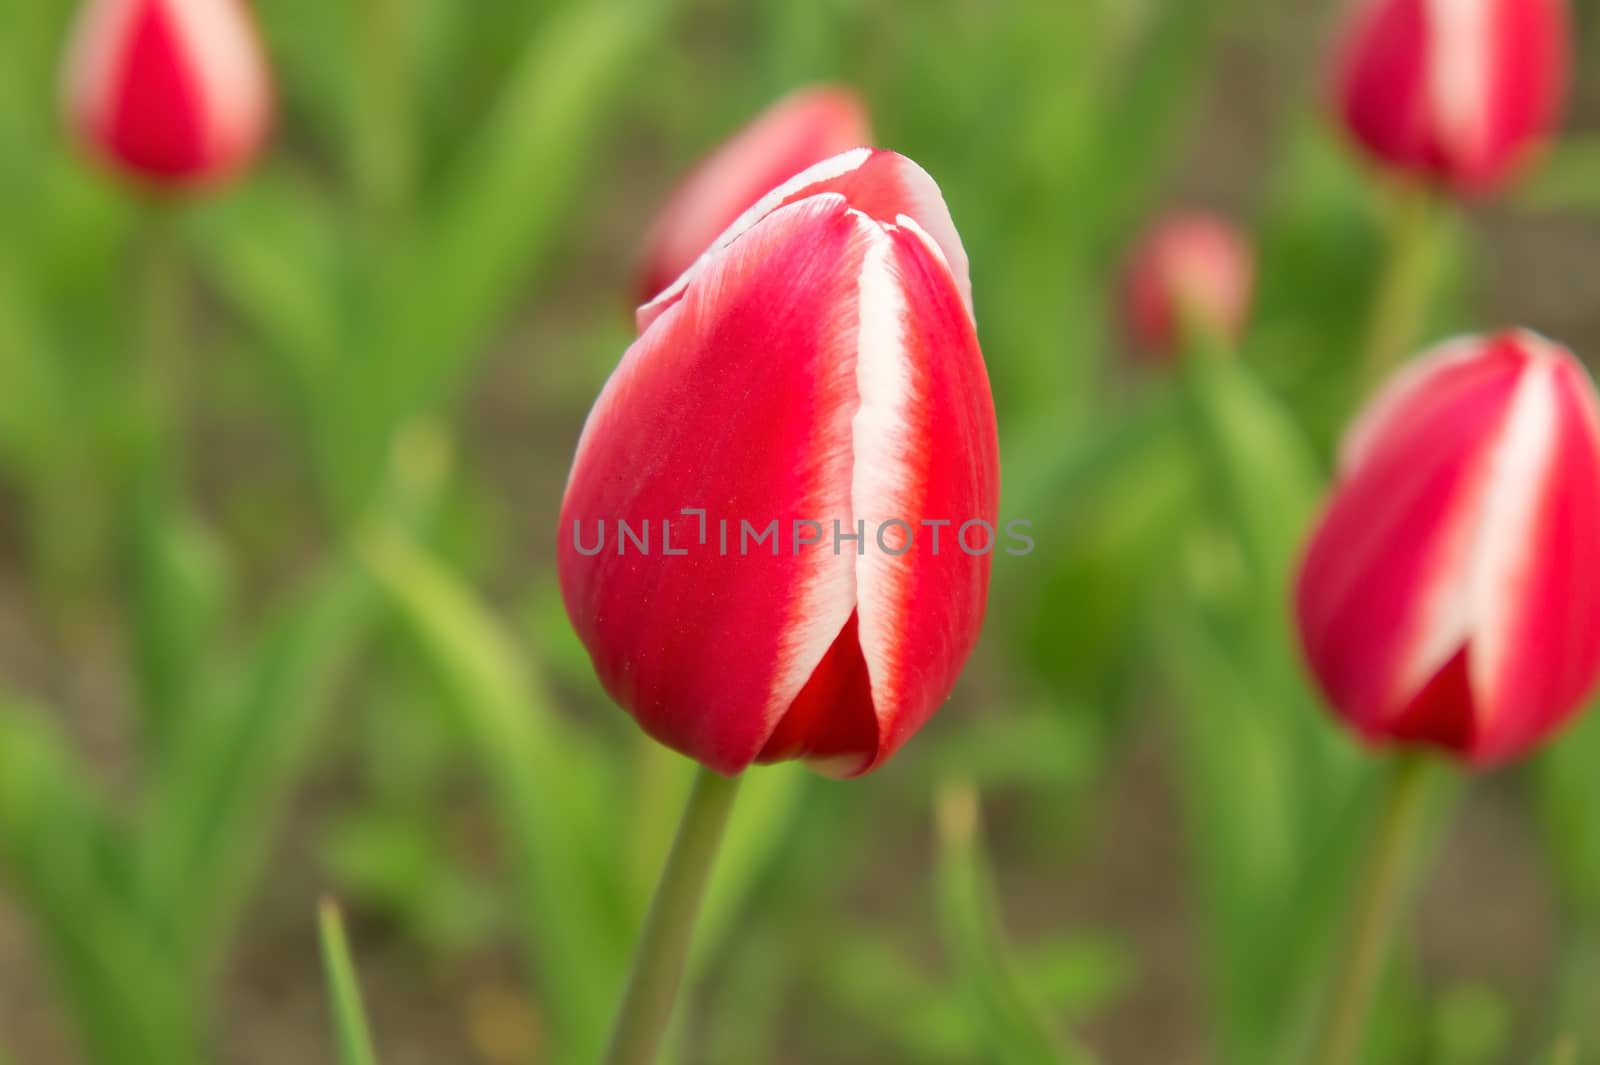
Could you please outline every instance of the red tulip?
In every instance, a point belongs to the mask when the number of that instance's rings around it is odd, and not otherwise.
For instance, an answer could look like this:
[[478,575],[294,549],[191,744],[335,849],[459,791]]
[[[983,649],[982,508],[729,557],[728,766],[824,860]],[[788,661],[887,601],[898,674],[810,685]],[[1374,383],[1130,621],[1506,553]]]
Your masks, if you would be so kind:
[[898,154],[861,148],[826,161],[789,180],[748,211],[690,270],[639,313],[640,333],[603,390],[584,428],[561,509],[560,576],[567,610],[607,690],[653,737],[726,775],[754,763],[803,757],[825,772],[851,776],[878,766],[924,723],[946,697],[978,636],[986,598],[998,492],[996,423],[968,297],[967,261],[937,186],[918,166]]
[[728,226],[772,188],[814,164],[849,149],[870,144],[872,135],[865,107],[852,90],[823,86],[797,90],[777,102],[706,159],[671,196],[646,238],[638,297],[641,302],[648,301],[682,274]]
[[214,183],[235,174],[254,157],[265,138],[273,110],[270,78],[256,28],[243,0],[90,0],[81,13],[66,66],[66,110],[73,133],[97,156],[120,169],[158,186],[185,186]]
[[1341,455],[1341,478],[1309,547],[1299,579],[1298,610],[1302,639],[1311,666],[1336,712],[1358,733],[1374,744],[1421,744],[1440,747],[1473,764],[1494,764],[1522,754],[1558,728],[1588,697],[1600,672],[1600,406],[1585,370],[1565,349],[1528,332],[1451,341],[1395,376],[1351,429]]
[[1226,339],[1237,340],[1247,322],[1253,290],[1254,264],[1251,246],[1229,222],[1207,214],[1173,214],[1158,221],[1141,239],[1127,269],[1124,282],[1124,308],[1129,332],[1139,350],[1152,355],[1171,355],[1186,343],[1185,330],[1190,325],[1214,331]]
[[1568,85],[1571,30],[1565,0],[1371,0],[1353,23],[1338,78],[1339,112],[1351,135],[1381,163],[1469,194],[1490,192],[1510,176],[1533,148],[1548,138],[1557,123]]

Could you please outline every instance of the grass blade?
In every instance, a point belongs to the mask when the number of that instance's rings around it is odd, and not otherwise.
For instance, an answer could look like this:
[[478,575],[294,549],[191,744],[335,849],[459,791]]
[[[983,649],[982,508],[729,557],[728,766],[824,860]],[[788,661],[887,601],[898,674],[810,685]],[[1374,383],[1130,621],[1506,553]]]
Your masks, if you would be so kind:
[[339,908],[332,900],[324,900],[319,908],[319,937],[340,1065],[375,1065],[376,1061],[355,967],[349,951],[348,941]]

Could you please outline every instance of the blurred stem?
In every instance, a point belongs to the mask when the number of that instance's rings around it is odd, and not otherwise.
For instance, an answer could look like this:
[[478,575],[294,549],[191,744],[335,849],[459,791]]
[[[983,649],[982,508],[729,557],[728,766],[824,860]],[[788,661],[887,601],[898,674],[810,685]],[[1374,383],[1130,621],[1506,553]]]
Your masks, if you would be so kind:
[[165,203],[146,203],[146,221],[141,267],[142,283],[135,391],[137,440],[135,455],[137,484],[144,490],[175,461],[179,434],[175,425],[180,404],[177,397],[184,316],[183,261],[175,208]]
[[1380,811],[1380,818],[1355,906],[1346,955],[1331,990],[1320,1035],[1311,1052],[1313,1065],[1355,1065],[1360,1059],[1372,1006],[1400,913],[1408,895],[1416,853],[1424,833],[1430,764],[1421,756],[1395,758]]
[[655,1059],[665,1038],[692,941],[695,922],[739,785],[739,778],[728,778],[702,767],[698,772],[679,829],[656,892],[635,957],[633,968],[605,1061],[607,1065],[647,1065]]
[[1092,1059],[1081,1048],[1064,1040],[1051,1024],[1019,976],[1003,929],[991,871],[981,838],[980,801],[976,788],[969,781],[959,780],[942,785],[937,798],[937,824],[939,851],[938,903],[946,944],[967,1002],[984,1033],[984,1042],[994,1061],[1009,1065],[1087,1065]]
[[1422,327],[1433,280],[1434,255],[1441,212],[1435,194],[1428,186],[1410,182],[1396,185],[1391,195],[1388,246],[1374,298],[1361,367],[1360,387],[1363,395],[1371,391],[1406,355]]
[[409,58],[406,53],[408,0],[359,0],[358,8],[361,73],[357,119],[356,162],[358,189],[376,235],[405,211],[410,194],[412,167],[409,96]]

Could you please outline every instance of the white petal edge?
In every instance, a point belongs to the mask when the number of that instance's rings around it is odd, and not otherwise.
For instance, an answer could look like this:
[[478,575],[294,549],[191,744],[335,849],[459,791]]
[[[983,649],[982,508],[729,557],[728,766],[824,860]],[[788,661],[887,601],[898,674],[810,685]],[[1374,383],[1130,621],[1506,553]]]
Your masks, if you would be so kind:
[[1437,372],[1475,357],[1482,351],[1486,338],[1473,335],[1462,335],[1444,341],[1415,358],[1390,375],[1348,428],[1341,440],[1337,464],[1340,476],[1348,476],[1364,463],[1377,439],[1411,399],[1424,390]]
[[809,186],[834,179],[861,167],[873,154],[872,148],[863,147],[850,150],[822,161],[793,176],[769,192],[739,216],[675,281],[637,311],[637,325],[641,334],[661,314],[663,309],[678,299],[711,259],[733,244],[739,237],[776,208],[780,203]]

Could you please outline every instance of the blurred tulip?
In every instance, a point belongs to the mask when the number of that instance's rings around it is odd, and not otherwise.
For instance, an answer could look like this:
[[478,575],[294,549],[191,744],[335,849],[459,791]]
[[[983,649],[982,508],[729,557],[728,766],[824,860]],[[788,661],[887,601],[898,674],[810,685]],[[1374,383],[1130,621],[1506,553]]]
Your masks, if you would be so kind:
[[253,18],[242,0],[89,0],[79,16],[65,71],[66,111],[72,132],[97,158],[157,186],[186,186],[215,183],[235,174],[254,157],[266,136],[273,107],[269,72]]
[[1129,333],[1140,351],[1153,356],[1172,356],[1184,347],[1188,326],[1211,331],[1230,341],[1236,341],[1244,328],[1249,314],[1254,282],[1253,252],[1247,241],[1229,222],[1208,214],[1188,213],[1170,215],[1157,221],[1139,241],[1124,278],[1124,309]]
[[970,307],[966,257],[936,184],[918,166],[897,154],[861,147],[792,177],[744,214],[685,275],[639,312],[640,334],[605,387],[585,426],[563,501],[559,560],[564,603],[606,689],[653,737],[726,775],[752,764],[801,757],[828,774],[855,775],[876,767],[914,733],[946,698],[978,635],[984,611],[998,501],[998,448],[992,399]]
[[1338,108],[1351,135],[1381,163],[1468,194],[1488,193],[1504,182],[1535,147],[1548,138],[1557,123],[1568,85],[1571,32],[1565,0],[1371,0],[1358,14],[1351,27],[1338,74]]
[[647,235],[638,292],[639,302],[646,302],[672,283],[749,207],[782,182],[814,164],[855,147],[871,145],[872,135],[865,107],[853,91],[839,87],[819,86],[795,91],[774,104],[704,161],[671,196]]
[[1420,744],[1443,748],[1474,764],[1493,764],[1521,755],[1555,730],[1585,701],[1600,674],[1600,408],[1586,371],[1567,350],[1531,333],[1451,340],[1394,377],[1350,430],[1341,452],[1341,478],[1309,547],[1299,579],[1297,614],[1308,660],[1335,710],[1358,733],[1375,744]]

